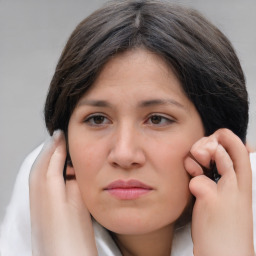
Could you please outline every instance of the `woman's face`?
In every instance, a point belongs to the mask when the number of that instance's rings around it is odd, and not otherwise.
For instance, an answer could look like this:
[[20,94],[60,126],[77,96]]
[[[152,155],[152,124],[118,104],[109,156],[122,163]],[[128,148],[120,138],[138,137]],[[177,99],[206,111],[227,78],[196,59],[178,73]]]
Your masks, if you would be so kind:
[[199,115],[194,106],[188,99],[183,92],[179,81],[173,72],[159,56],[142,49],[128,51],[115,56],[106,64],[92,87],[79,101],[70,119],[68,130],[68,137],[69,149],[77,180],[85,203],[92,215],[101,225],[118,234],[145,234],[169,226],[171,227],[191,200],[191,196],[188,187],[189,177],[184,167],[184,160],[188,154],[192,145],[204,135],[204,129]]

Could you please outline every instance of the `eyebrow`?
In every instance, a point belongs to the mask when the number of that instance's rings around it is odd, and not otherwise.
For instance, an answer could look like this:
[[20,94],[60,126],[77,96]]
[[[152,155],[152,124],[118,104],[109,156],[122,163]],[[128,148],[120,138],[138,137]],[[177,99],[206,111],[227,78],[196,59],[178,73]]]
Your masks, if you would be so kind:
[[[149,107],[159,105],[174,105],[181,108],[185,109],[185,106],[173,99],[153,99],[149,100],[146,100],[139,103],[138,106],[141,108]],[[77,105],[80,106],[85,105],[97,107],[108,107],[108,108],[112,107],[112,104],[110,102],[103,100],[94,100],[84,99]]]
[[90,106],[101,107],[111,107],[111,104],[106,101],[102,100],[91,100],[86,99],[82,100],[81,102],[79,102],[78,106],[86,105]]
[[173,99],[154,99],[150,100],[143,101],[138,105],[141,107],[148,107],[156,105],[174,105],[178,107],[186,109],[185,108],[185,106]]

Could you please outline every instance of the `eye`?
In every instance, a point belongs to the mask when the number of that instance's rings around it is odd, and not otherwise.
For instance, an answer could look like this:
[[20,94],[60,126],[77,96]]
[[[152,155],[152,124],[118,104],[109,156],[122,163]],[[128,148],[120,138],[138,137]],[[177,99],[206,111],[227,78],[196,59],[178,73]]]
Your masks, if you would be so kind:
[[149,117],[146,122],[153,126],[163,126],[171,124],[175,121],[174,120],[168,117],[162,115],[156,114],[154,114],[150,116]]
[[86,118],[84,122],[91,126],[102,126],[110,123],[110,120],[106,117],[104,115],[98,114],[93,114]]

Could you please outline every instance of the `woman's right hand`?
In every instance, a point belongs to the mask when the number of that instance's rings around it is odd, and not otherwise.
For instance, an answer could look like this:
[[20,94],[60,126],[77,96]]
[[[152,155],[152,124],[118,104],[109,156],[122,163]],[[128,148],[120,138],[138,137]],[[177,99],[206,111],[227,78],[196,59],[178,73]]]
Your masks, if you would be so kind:
[[[30,208],[32,236],[32,247],[33,255],[53,256],[88,255],[97,255],[97,252],[92,224],[91,217],[82,199],[76,179],[67,180],[65,185],[63,177],[63,172],[66,156],[66,146],[64,134],[60,131],[56,131],[50,140],[44,146],[41,152],[37,158],[32,168],[29,181],[30,195]],[[67,172],[74,172],[72,167],[68,166]]]

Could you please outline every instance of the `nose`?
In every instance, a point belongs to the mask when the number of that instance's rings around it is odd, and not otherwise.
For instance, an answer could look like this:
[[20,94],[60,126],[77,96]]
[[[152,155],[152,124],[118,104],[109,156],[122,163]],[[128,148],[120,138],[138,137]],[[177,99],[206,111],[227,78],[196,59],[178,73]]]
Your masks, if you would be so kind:
[[117,130],[113,136],[113,140],[111,149],[108,158],[109,163],[113,166],[128,170],[131,169],[138,168],[144,165],[145,161],[145,153],[143,149],[144,147],[142,140],[141,141],[141,136],[137,130],[127,125],[125,125]]

